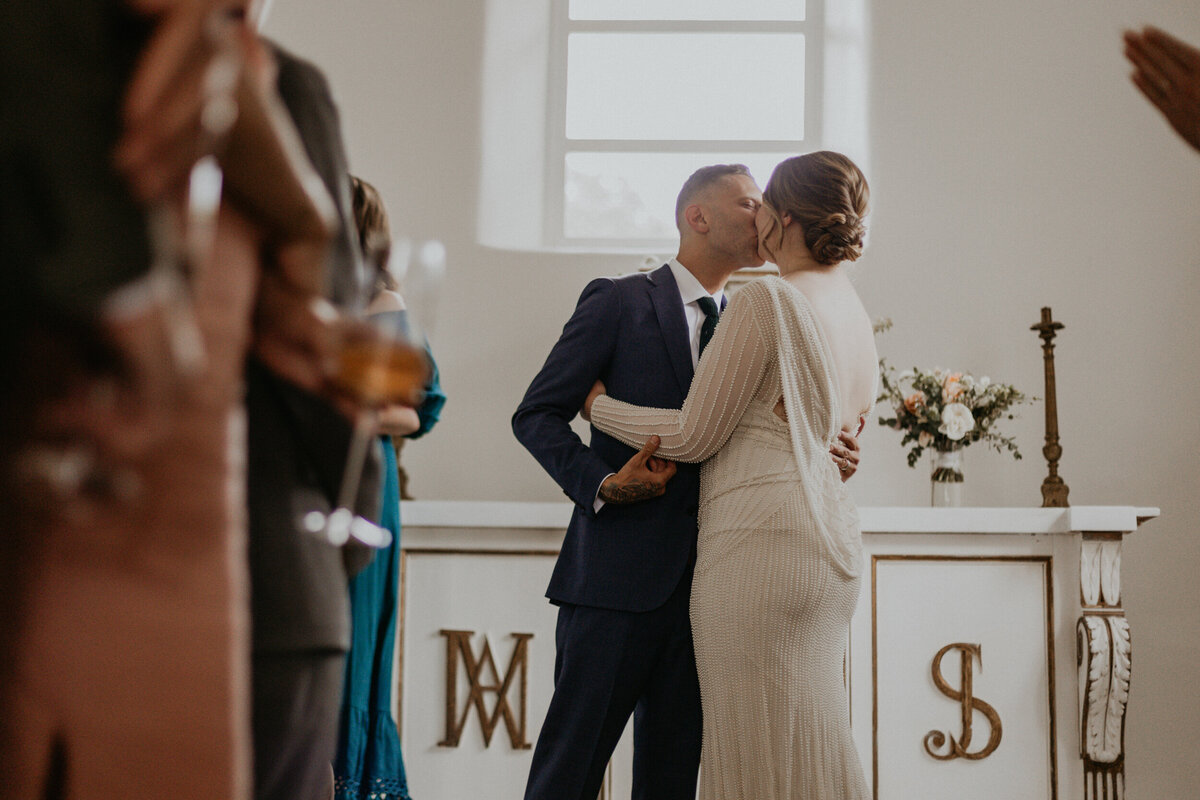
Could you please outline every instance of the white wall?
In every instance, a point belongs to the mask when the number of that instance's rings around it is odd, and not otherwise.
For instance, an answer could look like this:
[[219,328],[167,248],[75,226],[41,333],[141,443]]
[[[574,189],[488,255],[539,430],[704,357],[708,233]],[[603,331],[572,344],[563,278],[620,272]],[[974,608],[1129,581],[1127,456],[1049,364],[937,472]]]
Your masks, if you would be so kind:
[[[1193,316],[1200,289],[1200,156],[1186,148],[1129,84],[1118,38],[1123,27],[1153,21],[1200,43],[1200,12],[1191,0],[1012,0],[1002,3],[925,0],[901,3],[870,2],[872,230],[868,253],[856,268],[863,298],[874,315],[892,317],[896,327],[880,341],[881,351],[897,364],[962,368],[1042,394],[1041,343],[1029,329],[1047,304],[1066,326],[1057,343],[1058,395],[1064,454],[1061,470],[1076,504],[1158,505],[1164,516],[1134,536],[1126,547],[1126,596],[1134,639],[1134,680],[1127,727],[1128,785],[1136,797],[1192,797],[1200,774],[1189,740],[1200,705],[1195,689],[1200,636],[1200,546],[1192,537],[1199,514],[1200,352]],[[447,242],[450,270],[434,343],[449,400],[439,429],[404,450],[414,492],[420,499],[559,500],[561,493],[511,437],[508,419],[589,277],[637,269],[640,258],[516,253],[483,248],[475,242],[485,0],[281,0],[272,10],[266,32],[326,69],[342,108],[353,170],[381,188],[397,231]],[[977,447],[966,452],[970,503],[981,505],[1040,504],[1042,409],[1038,404],[1012,426],[1027,457],[1019,462]],[[927,503],[927,468],[907,469],[896,433],[873,426],[864,440],[866,464],[852,483],[861,504],[906,505]]]

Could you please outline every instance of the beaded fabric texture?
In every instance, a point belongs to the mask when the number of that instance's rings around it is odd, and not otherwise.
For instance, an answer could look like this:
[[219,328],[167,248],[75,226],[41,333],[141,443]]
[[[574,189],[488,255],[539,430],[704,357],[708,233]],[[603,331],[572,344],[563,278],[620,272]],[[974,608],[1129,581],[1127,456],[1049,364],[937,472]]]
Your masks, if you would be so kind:
[[[700,800],[737,797],[761,800],[866,800],[869,794],[850,731],[843,667],[849,624],[857,600],[863,557],[857,512],[828,451],[841,426],[835,368],[818,320],[805,295],[785,280],[770,276],[751,282],[734,295],[698,368],[682,410],[641,408],[602,395],[591,408],[592,424],[635,448],[653,434],[661,437],[658,455],[687,462],[703,462],[697,560],[691,600],[691,617],[704,714]],[[772,410],[782,397],[787,421]]]

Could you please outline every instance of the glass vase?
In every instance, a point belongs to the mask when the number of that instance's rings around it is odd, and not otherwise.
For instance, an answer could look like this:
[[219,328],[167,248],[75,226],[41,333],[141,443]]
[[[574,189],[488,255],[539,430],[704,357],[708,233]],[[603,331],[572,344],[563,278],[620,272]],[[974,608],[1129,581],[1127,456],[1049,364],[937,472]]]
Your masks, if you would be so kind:
[[964,476],[962,468],[962,450],[952,450],[950,451],[933,451],[933,457],[931,475],[931,505],[935,507],[960,507],[963,503],[963,490]]

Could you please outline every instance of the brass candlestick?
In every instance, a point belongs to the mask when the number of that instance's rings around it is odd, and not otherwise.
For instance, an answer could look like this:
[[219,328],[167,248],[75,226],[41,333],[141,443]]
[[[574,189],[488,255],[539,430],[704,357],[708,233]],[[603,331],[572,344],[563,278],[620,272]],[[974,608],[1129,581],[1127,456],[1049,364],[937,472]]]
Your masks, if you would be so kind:
[[1069,488],[1058,474],[1058,463],[1062,455],[1062,448],[1059,442],[1057,414],[1054,357],[1054,341],[1057,331],[1066,327],[1061,323],[1053,321],[1050,307],[1042,307],[1041,312],[1041,321],[1030,328],[1038,332],[1043,343],[1045,382],[1045,405],[1046,425],[1045,444],[1042,451],[1049,464],[1049,473],[1042,483],[1041,490],[1043,498],[1042,507],[1067,507]]

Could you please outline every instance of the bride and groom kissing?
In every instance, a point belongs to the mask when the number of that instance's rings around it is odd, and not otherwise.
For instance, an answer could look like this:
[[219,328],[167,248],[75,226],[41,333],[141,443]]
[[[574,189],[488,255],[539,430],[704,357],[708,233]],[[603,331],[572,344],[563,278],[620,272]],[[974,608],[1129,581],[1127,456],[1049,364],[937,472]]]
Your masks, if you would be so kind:
[[[535,749],[525,796],[528,800],[595,800],[610,757],[631,714],[634,720],[633,797],[694,800],[699,775],[701,799],[867,798],[866,784],[850,733],[842,669],[847,629],[858,596],[862,557],[857,513],[844,484],[858,463],[857,437],[875,396],[877,361],[869,318],[841,265],[861,255],[869,189],[863,174],[846,156],[826,151],[790,158],[777,167],[763,192],[741,164],[699,168],[685,183],[675,205],[680,244],[677,257],[653,272],[592,280],[513,417],[514,434],[576,504],[546,595],[558,608],[554,693]],[[733,272],[771,260],[781,273],[752,280],[725,301],[724,286]],[[591,420],[591,443],[585,445],[569,425],[578,412]]]

